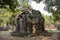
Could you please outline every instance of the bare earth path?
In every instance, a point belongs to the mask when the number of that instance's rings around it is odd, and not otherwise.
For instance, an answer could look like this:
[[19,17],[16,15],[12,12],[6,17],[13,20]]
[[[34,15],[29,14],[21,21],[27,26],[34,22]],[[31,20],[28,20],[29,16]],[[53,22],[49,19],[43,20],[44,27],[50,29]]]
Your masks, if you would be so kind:
[[60,40],[59,36],[60,38],[60,33],[55,32],[51,34],[54,34],[51,36],[41,36],[29,37],[18,37],[14,36],[16,37],[11,36],[9,31],[1,31],[0,34],[0,40]]

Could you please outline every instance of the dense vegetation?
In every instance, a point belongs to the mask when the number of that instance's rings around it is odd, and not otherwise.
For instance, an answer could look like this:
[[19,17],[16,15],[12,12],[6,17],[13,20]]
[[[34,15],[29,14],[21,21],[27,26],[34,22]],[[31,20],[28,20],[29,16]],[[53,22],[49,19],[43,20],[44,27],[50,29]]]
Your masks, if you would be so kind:
[[[8,23],[12,25],[13,24],[15,23],[15,19],[16,15],[20,13],[20,7],[28,7],[29,6],[28,1],[29,0],[22,0],[22,1],[20,4],[18,0],[0,0],[0,26],[3,25],[8,22]],[[53,0],[55,1],[51,0],[45,0],[44,2],[46,5],[45,10],[49,11],[47,12],[52,12],[53,14],[53,15],[55,21],[60,20],[60,15],[59,17],[60,13],[60,0]],[[46,20],[47,23],[50,23],[52,18],[53,21],[52,16],[44,16]],[[33,0],[36,1],[38,3],[44,0]],[[55,11],[53,8],[54,6],[56,9]],[[21,1],[21,0],[20,0],[20,1]]]

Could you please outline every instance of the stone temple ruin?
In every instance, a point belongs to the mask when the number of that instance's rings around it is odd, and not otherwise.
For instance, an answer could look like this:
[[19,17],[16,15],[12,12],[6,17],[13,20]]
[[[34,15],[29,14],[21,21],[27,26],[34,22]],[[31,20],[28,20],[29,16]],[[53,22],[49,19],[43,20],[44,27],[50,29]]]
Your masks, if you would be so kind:
[[[21,14],[17,16],[16,21],[17,27],[16,25],[16,30],[12,32],[11,31],[11,35],[16,36],[22,36],[26,35],[26,36],[31,34],[35,34],[39,35],[40,33],[45,31],[44,26],[44,18],[39,11],[32,9],[23,9]],[[34,30],[33,27],[35,28],[35,32],[33,33]]]

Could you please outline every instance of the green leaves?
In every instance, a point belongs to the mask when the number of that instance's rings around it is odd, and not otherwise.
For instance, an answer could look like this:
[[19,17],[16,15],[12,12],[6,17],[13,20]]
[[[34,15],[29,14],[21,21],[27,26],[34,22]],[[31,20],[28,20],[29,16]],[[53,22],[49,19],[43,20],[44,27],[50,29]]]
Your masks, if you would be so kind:
[[45,20],[45,23],[51,24],[49,23],[54,23],[54,21],[53,16],[49,16],[45,15],[42,14]]
[[55,22],[56,21],[60,20],[60,10],[56,10],[53,15],[54,17]]
[[14,11],[17,6],[19,6],[19,4],[17,0],[0,0],[0,8],[6,8],[7,9],[6,5],[8,5],[11,10]]
[[7,22],[12,25],[15,24],[15,18],[18,13],[19,15],[19,11],[18,10],[15,12],[11,12],[8,8],[8,10],[4,8],[2,8],[0,14],[0,21],[1,25],[3,25],[7,23]]
[[54,7],[58,9],[59,9],[60,5],[60,0],[45,0],[45,2],[44,2],[46,5],[45,9],[48,11],[53,13],[55,10],[52,8]]
[[[60,20],[60,0],[45,0],[45,2],[44,2],[46,5],[45,10],[47,10],[49,12],[53,13],[53,16],[55,21]],[[56,9],[55,11],[53,8],[54,6]]]

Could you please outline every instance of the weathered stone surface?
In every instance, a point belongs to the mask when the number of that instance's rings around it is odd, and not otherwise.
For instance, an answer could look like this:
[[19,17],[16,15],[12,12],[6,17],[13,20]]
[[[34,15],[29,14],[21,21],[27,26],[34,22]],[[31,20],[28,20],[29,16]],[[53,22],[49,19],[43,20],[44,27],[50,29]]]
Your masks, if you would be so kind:
[[34,24],[36,29],[36,33],[39,33],[45,30],[44,27],[44,19],[40,12],[35,10],[32,10],[33,15],[32,13],[33,17],[33,19],[34,23],[32,24]]
[[60,25],[57,25],[57,30],[60,30]]
[[[17,19],[16,22],[17,20],[17,25],[16,30],[18,34],[27,35],[25,34],[33,33],[33,26],[34,26],[36,30],[35,33],[38,34],[43,31],[45,31],[44,26],[44,19],[40,12],[36,10],[32,10],[30,13],[29,11],[25,9],[26,10],[22,12],[24,13],[21,13],[18,17],[17,15]],[[14,32],[13,33],[14,35]]]

